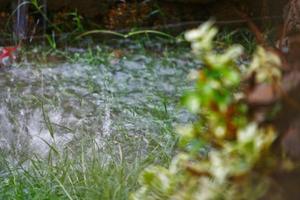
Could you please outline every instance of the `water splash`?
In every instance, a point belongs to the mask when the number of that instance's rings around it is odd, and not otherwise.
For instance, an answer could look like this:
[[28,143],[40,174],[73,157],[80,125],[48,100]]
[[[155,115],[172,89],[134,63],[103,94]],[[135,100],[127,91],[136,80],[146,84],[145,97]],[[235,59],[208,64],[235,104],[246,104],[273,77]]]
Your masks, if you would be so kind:
[[[91,138],[101,152],[108,148],[119,154],[121,148],[123,153],[122,157],[136,156],[135,151],[146,152],[151,137],[160,138],[169,137],[163,133],[174,123],[179,122],[182,115],[175,108],[181,92],[190,85],[182,79],[188,74],[188,68],[194,68],[189,59],[183,62],[183,58],[166,58],[162,56],[152,55],[146,56],[134,53],[130,58],[126,58],[106,64],[90,65],[83,63],[64,63],[56,65],[43,65],[31,63],[25,63],[0,72],[0,99],[1,103],[0,112],[0,152],[13,160],[18,161],[33,155],[45,157],[53,147],[62,154],[68,148],[75,153],[85,141],[89,142]],[[42,101],[48,122],[45,118],[40,102]],[[53,138],[49,131],[49,124],[55,133]],[[164,103],[167,99],[167,114]],[[87,144],[87,149],[95,146]],[[157,139],[157,142],[163,142],[163,139]]]

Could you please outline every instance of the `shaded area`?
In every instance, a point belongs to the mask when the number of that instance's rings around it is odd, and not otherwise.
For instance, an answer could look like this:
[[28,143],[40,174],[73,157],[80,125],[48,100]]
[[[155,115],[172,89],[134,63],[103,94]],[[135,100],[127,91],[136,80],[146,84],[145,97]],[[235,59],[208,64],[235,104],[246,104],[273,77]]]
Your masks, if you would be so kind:
[[[282,22],[283,8],[288,2],[284,0],[270,1],[272,0],[255,1],[243,0],[245,1],[225,0],[210,1],[205,0],[187,1],[170,0],[168,1],[157,1],[153,0],[147,1],[105,1],[88,0],[83,3],[79,0],[73,1],[66,0],[62,1],[37,1],[37,6],[28,1],[22,0],[10,1],[2,0],[1,2],[3,13],[7,13],[2,15],[5,21],[12,20],[6,17],[12,8],[15,9],[18,3],[27,2],[28,4],[21,6],[15,14],[15,31],[17,35],[39,35],[47,33],[50,34],[54,31],[57,34],[64,32],[84,31],[94,29],[106,29],[119,30],[143,27],[159,27],[165,31],[175,31],[179,32],[198,25],[202,22],[212,17],[222,24],[237,26],[243,26],[247,23],[235,10],[237,9],[251,17],[255,22],[261,25],[265,28],[273,26],[280,28],[279,24]],[[26,14],[27,7],[29,7],[28,13]],[[25,21],[28,14],[28,22]],[[47,21],[47,29],[45,26]],[[0,26],[4,28],[8,26]]]

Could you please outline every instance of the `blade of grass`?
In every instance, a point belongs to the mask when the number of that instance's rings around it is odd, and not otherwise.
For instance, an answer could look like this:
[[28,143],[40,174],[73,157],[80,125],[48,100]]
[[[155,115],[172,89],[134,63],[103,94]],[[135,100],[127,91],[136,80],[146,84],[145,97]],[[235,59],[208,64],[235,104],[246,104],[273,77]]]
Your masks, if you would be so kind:
[[107,34],[117,36],[124,38],[125,36],[125,35],[114,31],[106,30],[90,30],[92,31],[88,31],[83,33],[76,37],[76,39],[78,39],[88,35],[95,34]]
[[131,32],[125,35],[125,38],[128,38],[136,35],[145,34],[152,34],[165,37],[172,39],[175,39],[175,37],[171,35],[160,31],[150,30],[139,30],[141,31],[137,31]]
[[44,107],[44,105],[42,101],[40,101],[43,115],[44,120],[46,124],[48,130],[52,138],[54,139],[54,129],[51,122],[49,117]]
[[62,183],[59,181],[57,177],[54,178],[55,180],[59,185],[64,192],[68,198],[69,200],[73,200],[73,199]]

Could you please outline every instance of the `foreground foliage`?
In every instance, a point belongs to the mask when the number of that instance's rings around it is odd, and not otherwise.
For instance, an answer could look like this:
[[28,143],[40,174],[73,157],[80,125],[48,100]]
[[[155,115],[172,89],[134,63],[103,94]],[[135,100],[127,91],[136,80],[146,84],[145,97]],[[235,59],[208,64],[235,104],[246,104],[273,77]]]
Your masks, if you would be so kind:
[[204,68],[200,71],[192,72],[190,77],[196,81],[195,89],[184,96],[183,101],[184,105],[188,107],[191,112],[197,115],[199,119],[194,124],[184,126],[178,129],[180,136],[180,151],[175,157],[168,168],[157,166],[151,166],[142,173],[139,180],[141,187],[131,198],[135,200],[142,199],[152,200],[167,199],[184,199],[188,200],[195,199],[259,199],[265,195],[271,184],[268,174],[275,162],[272,155],[271,146],[277,136],[272,126],[259,126],[256,122],[249,119],[247,105],[243,100],[244,94],[238,92],[242,81],[249,73],[254,74],[256,82],[274,82],[280,80],[280,72],[276,67],[280,65],[280,60],[273,54],[259,47],[250,66],[245,72],[235,62],[242,53],[242,48],[236,44],[221,52],[214,50],[217,48],[212,44],[217,31],[210,21],[197,29],[190,31],[185,35],[187,40],[192,43],[192,49],[195,56],[203,62]]

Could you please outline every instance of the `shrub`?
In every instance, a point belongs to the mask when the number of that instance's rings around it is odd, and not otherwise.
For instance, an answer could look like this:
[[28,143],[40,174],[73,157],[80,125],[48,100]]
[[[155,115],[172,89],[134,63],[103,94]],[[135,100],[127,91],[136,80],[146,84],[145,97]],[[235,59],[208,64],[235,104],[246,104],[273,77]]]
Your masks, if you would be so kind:
[[183,126],[177,129],[180,135],[179,152],[173,159],[169,167],[151,166],[144,170],[140,176],[139,182],[142,187],[130,197],[134,200],[163,200],[170,199],[174,200],[209,199],[259,199],[265,195],[271,183],[267,172],[272,171],[275,159],[272,155],[271,146],[277,136],[272,126],[260,126],[249,118],[247,104],[242,100],[244,95],[240,90],[242,80],[249,72],[256,74],[256,80],[260,82],[273,82],[275,77],[280,78],[280,72],[276,67],[280,64],[280,60],[273,54],[259,47],[250,66],[245,72],[237,65],[237,60],[244,50],[238,44],[224,50],[216,50],[213,41],[218,31],[209,21],[197,29],[187,32],[185,36],[187,40],[191,42],[192,50],[195,55],[203,64],[203,68],[199,71],[192,72],[190,78],[195,79],[195,88],[184,96],[182,102],[190,111],[198,116],[198,120],[192,124]]

